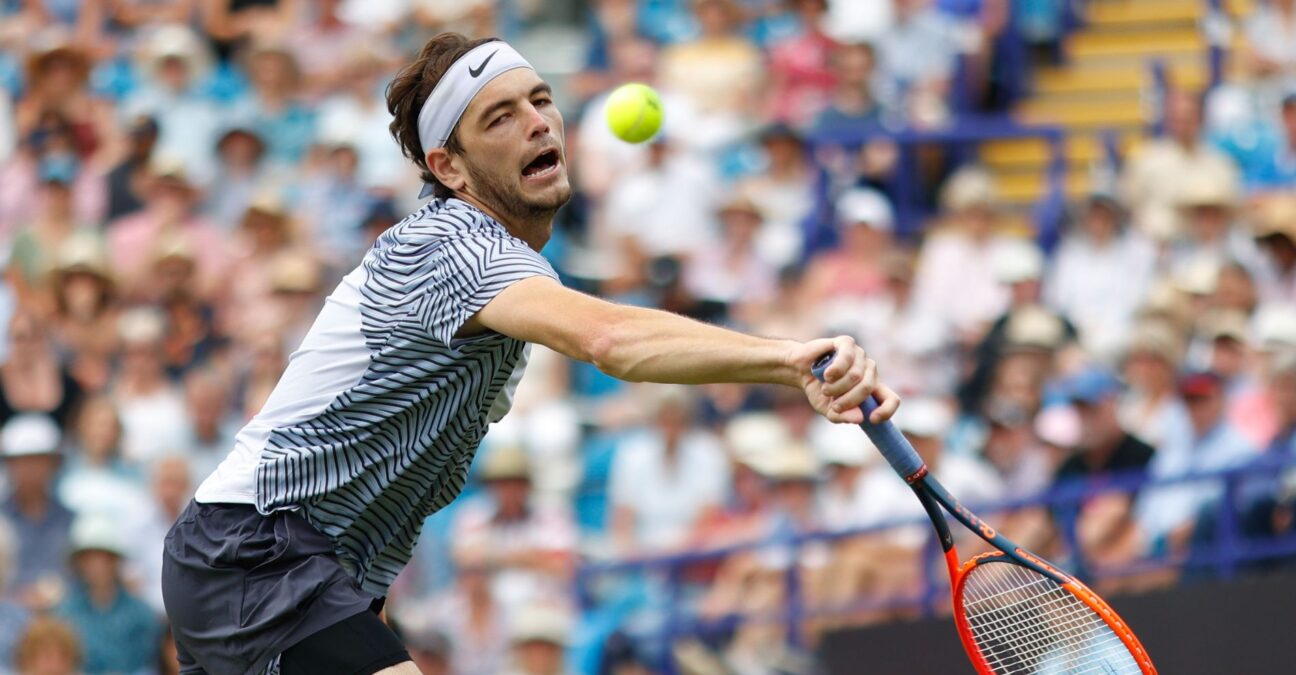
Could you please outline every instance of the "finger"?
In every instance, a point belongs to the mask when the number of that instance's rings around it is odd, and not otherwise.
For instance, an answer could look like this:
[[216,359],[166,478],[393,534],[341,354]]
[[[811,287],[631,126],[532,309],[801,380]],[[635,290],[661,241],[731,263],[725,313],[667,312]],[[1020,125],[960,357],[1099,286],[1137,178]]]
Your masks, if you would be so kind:
[[857,408],[862,404],[872,395],[877,384],[877,375],[876,364],[870,359],[863,359],[863,369],[858,382],[847,392],[833,401],[840,412],[850,408]]
[[840,412],[830,407],[824,412],[824,416],[831,422],[839,424],[861,424],[864,420],[864,413],[859,407],[849,408]]
[[[856,347],[856,356],[850,369],[840,379],[826,385],[825,391],[835,399],[841,398],[857,387],[866,376],[868,359],[861,356],[862,352]],[[840,411],[852,406],[848,400],[839,406]]]
[[875,424],[883,422],[891,418],[896,412],[901,402],[899,395],[884,384],[879,383],[875,389],[876,397],[879,403],[878,407],[873,411],[869,418],[870,422]]
[[835,354],[832,362],[825,371],[824,376],[825,382],[832,383],[839,379],[848,372],[854,365],[857,354],[854,340],[849,336],[839,336],[831,340]]

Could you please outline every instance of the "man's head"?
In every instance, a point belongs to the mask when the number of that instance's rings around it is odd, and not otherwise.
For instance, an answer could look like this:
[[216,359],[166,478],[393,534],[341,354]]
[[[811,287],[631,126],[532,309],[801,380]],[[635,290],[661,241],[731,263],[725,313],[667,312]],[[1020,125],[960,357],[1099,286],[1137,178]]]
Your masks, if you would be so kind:
[[544,605],[524,606],[513,615],[509,633],[510,641],[513,647],[515,664],[518,671],[527,675],[558,675],[565,672],[564,650],[570,631],[570,619],[566,613],[556,608]]
[[1292,92],[1283,98],[1281,108],[1281,113],[1282,125],[1288,141],[1289,145],[1296,145],[1296,92]]
[[1212,372],[1196,372],[1184,376],[1179,383],[1179,391],[1187,407],[1194,430],[1198,436],[1203,436],[1217,425],[1223,417],[1225,410],[1225,402],[1224,381],[1220,376]]
[[49,497],[61,462],[61,433],[56,423],[47,416],[36,414],[23,414],[12,417],[0,430],[0,450],[5,460],[4,467],[8,474],[11,491],[21,499],[45,499]]
[[70,532],[72,565],[79,579],[92,589],[112,588],[120,584],[122,562],[129,552],[127,542],[121,529],[115,520],[105,514],[82,514],[74,521]]
[[1115,446],[1125,434],[1117,417],[1117,398],[1122,388],[1121,383],[1109,372],[1095,368],[1071,375],[1060,383],[1062,393],[1073,405],[1078,415],[1080,423],[1079,446],[1088,450],[1104,450]]
[[486,458],[480,474],[480,479],[486,486],[496,503],[498,517],[514,521],[525,516],[531,492],[531,466],[526,452],[521,446],[509,445],[494,449]]
[[494,39],[470,40],[456,33],[442,33],[427,42],[416,60],[401,70],[386,91],[388,108],[395,118],[389,128],[407,156],[420,167],[423,179],[438,199],[458,196],[477,203],[507,221],[548,221],[572,194],[565,165],[563,119],[553,101],[549,85],[505,43]]
[[1196,145],[1201,131],[1201,95],[1197,93],[1179,90],[1170,92],[1165,101],[1164,118],[1166,134],[1182,145],[1188,147]]

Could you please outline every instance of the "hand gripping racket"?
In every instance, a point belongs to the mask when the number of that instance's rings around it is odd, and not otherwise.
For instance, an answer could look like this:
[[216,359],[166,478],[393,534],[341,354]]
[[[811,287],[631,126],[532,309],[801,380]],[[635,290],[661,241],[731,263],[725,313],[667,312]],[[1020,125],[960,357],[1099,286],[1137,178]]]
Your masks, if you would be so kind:
[[[895,471],[912,487],[939,535],[951,581],[954,615],[961,642],[979,675],[1035,674],[1153,675],[1157,672],[1144,648],[1125,622],[1103,600],[1077,580],[1009,540],[954,499],[929,472],[925,463],[891,421],[874,425],[867,420],[878,404],[870,397],[861,407],[865,421],[860,425]],[[948,524],[938,505],[997,550],[981,554],[961,565]],[[822,381],[833,354],[822,357],[813,367],[814,375]]]

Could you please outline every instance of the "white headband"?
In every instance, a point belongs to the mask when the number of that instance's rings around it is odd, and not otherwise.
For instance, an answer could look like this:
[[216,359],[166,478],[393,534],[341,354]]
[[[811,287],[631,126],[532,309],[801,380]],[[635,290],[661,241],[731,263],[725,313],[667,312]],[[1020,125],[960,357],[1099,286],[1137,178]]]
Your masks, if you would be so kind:
[[[419,138],[424,154],[431,148],[444,147],[458,122],[471,101],[490,81],[507,71],[517,68],[534,68],[517,51],[503,41],[492,41],[474,48],[455,61],[446,71],[421,108],[418,119]],[[420,194],[420,199],[432,194],[433,186],[427,183]]]

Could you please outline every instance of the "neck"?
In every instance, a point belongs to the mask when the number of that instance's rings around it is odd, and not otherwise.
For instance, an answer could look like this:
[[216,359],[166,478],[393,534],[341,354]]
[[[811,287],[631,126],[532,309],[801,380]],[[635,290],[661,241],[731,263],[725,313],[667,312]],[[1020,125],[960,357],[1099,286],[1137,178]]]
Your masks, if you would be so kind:
[[552,233],[552,225],[554,212],[544,213],[537,213],[534,217],[518,216],[507,216],[474,195],[461,192],[457,192],[454,197],[473,206],[490,216],[501,224],[513,236],[527,243],[529,247],[538,252],[546,245]]
[[35,491],[15,491],[13,498],[20,511],[29,518],[36,520],[42,519],[45,515],[49,506],[49,502],[48,495],[43,492]]
[[117,593],[117,588],[115,584],[87,584],[86,590],[92,604],[100,608],[108,608],[114,603]]

